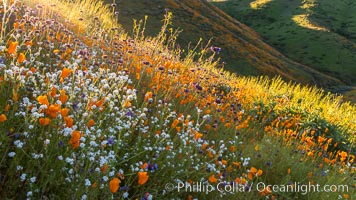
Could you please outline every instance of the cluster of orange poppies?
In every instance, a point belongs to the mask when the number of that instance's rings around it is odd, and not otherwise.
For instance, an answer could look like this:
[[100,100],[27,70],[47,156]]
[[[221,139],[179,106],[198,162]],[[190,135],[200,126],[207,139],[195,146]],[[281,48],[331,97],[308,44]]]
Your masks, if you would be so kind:
[[[27,69],[29,81],[31,73],[42,79],[43,85],[39,84],[36,97],[26,111],[39,107],[39,115],[29,117],[34,118],[40,130],[63,132],[70,133],[61,138],[56,134],[46,134],[57,138],[63,146],[62,140],[68,140],[67,163],[71,163],[69,168],[81,175],[81,170],[85,170],[97,180],[92,184],[87,183],[93,188],[103,188],[116,195],[122,186],[127,186],[127,182],[136,183],[131,187],[138,191],[149,185],[149,180],[157,180],[160,174],[157,168],[150,168],[149,163],[142,160],[164,158],[166,163],[173,162],[177,163],[164,165],[160,170],[184,174],[188,171],[197,171],[204,177],[198,177],[212,184],[225,181],[234,181],[245,186],[268,174],[259,166],[251,166],[249,159],[240,157],[241,149],[246,145],[239,141],[240,136],[248,138],[257,153],[261,148],[250,133],[260,126],[264,129],[264,134],[281,138],[288,145],[295,145],[294,141],[300,141],[296,146],[298,150],[306,152],[305,158],[312,158],[326,154],[324,162],[331,165],[340,162],[344,167],[348,163],[353,163],[355,157],[342,150],[335,152],[330,151],[332,139],[320,134],[316,137],[315,130],[309,130],[299,135],[299,124],[304,120],[298,115],[286,117],[282,115],[274,119],[270,118],[277,107],[271,107],[263,111],[262,106],[266,101],[268,94],[251,86],[216,68],[211,58],[195,63],[188,59],[184,61],[176,55],[164,48],[157,53],[158,40],[140,40],[124,39],[112,34],[104,34],[98,38],[87,35],[83,30],[76,36],[62,30],[58,27],[46,30],[46,42],[53,43],[54,48],[48,48],[48,56],[57,63],[47,68],[28,63],[31,52],[16,52],[23,45],[38,49],[37,39],[24,42],[9,40],[7,48],[7,55],[13,58],[13,62]],[[15,30],[29,31],[20,20],[13,25]],[[124,174],[115,172],[120,166],[133,173]],[[0,114],[0,125],[7,122],[8,115]],[[276,198],[267,190],[259,194]],[[181,163],[185,163],[182,172],[176,172]],[[123,84],[119,83],[120,77],[114,77],[111,73],[122,76]],[[196,176],[188,181],[198,180]],[[120,156],[126,159],[117,161]],[[14,99],[19,99],[17,92]],[[84,59],[86,55],[92,59]],[[78,108],[78,101],[82,107]],[[263,102],[256,106],[256,102]],[[80,158],[87,159],[81,162]],[[90,48],[94,53],[88,52]],[[291,173],[290,167],[287,173]]]

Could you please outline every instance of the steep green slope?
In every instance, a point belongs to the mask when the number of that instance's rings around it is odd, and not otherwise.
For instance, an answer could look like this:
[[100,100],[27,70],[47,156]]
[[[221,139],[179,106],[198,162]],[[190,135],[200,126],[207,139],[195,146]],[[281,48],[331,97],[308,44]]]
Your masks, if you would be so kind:
[[267,44],[263,40],[257,33],[245,25],[230,17],[214,6],[204,0],[188,1],[189,0],[177,1],[159,0],[147,1],[132,0],[128,1],[122,1],[118,3],[120,13],[119,17],[119,21],[128,31],[132,30],[133,18],[138,19],[143,19],[146,14],[148,18],[146,33],[153,35],[159,31],[166,7],[172,11],[174,16],[173,22],[173,26],[181,28],[183,30],[178,40],[182,47],[186,47],[190,41],[198,41],[201,36],[206,43],[209,39],[213,38],[212,45],[222,47],[221,55],[222,61],[226,62],[226,69],[244,75],[252,75],[263,74],[273,76],[280,75],[286,79],[309,84],[317,84],[320,86],[327,86],[343,84],[336,78],[326,75],[308,67],[291,60],[278,51]]
[[242,0],[232,0],[226,1],[212,2],[217,6],[233,17],[248,25],[259,33],[267,42],[290,58],[300,63],[302,63],[312,68],[341,80],[350,85],[355,85],[356,81],[356,46],[355,42],[356,34],[356,3],[352,0],[345,0],[339,1],[325,0],[321,1],[315,0],[303,0],[296,1],[282,0],[264,1]]

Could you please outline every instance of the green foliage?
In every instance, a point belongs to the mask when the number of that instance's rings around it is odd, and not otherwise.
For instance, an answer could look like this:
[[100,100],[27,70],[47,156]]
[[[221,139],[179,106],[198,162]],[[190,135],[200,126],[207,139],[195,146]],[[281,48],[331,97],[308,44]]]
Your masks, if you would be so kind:
[[[269,1],[258,9],[252,9],[249,3],[257,1],[249,0],[237,1],[233,1],[215,2],[214,4],[233,17],[249,26],[258,32],[267,42],[282,52],[288,57],[296,61],[342,81],[346,85],[353,86],[355,83],[356,72],[354,66],[356,61],[355,52],[355,47],[356,19],[351,10],[355,9],[355,2],[351,0],[347,0],[336,2],[331,0],[319,1],[308,0],[302,1],[291,1],[279,0]],[[330,84],[327,88],[332,91],[340,93],[345,93],[345,91],[332,89]],[[354,101],[353,96],[348,96],[348,100]],[[299,20],[298,16],[303,16],[306,15],[306,18],[302,17]]]

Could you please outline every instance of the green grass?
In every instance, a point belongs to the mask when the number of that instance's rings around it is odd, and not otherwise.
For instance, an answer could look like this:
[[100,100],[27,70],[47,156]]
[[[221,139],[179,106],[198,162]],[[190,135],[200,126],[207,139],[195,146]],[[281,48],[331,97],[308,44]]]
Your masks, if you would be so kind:
[[[5,43],[1,45],[0,88],[0,199],[165,199],[180,198],[217,199],[351,199],[355,197],[355,126],[356,107],[348,103],[342,103],[341,97],[326,93],[319,89],[284,82],[281,78],[251,77],[237,76],[216,67],[219,63],[211,59],[216,56],[199,48],[180,58],[179,49],[174,48],[176,35],[168,31],[172,13],[167,12],[160,32],[155,38],[142,35],[142,26],[137,25],[134,32],[128,36],[115,21],[113,14],[116,10],[90,1],[63,2],[57,0],[55,5],[34,6],[42,1],[32,0],[24,4],[8,4],[17,11],[6,8],[5,14],[15,20],[6,21],[7,29],[0,30]],[[286,186],[292,183],[322,185],[344,185],[348,190],[309,192],[258,191],[257,184]],[[216,188],[212,192],[182,191],[168,186],[177,186],[190,183]],[[216,187],[230,184],[240,184],[244,190],[233,193],[219,192]],[[27,4],[37,12],[27,13]]]
[[[347,85],[355,85],[356,70],[354,66],[356,62],[356,46],[355,42],[356,26],[356,16],[351,14],[355,7],[355,2],[351,0],[336,1],[314,1],[310,0],[304,1],[297,1],[275,0],[268,3],[259,9],[252,9],[249,4],[253,0],[231,1],[217,2],[213,3],[227,13],[238,20],[246,24],[258,32],[264,38],[266,42],[282,52],[291,59],[343,81]],[[326,29],[328,31],[322,31],[304,27],[293,21],[293,17],[302,14],[308,14],[310,22]],[[314,3],[314,7],[304,8],[300,7],[309,3]]]

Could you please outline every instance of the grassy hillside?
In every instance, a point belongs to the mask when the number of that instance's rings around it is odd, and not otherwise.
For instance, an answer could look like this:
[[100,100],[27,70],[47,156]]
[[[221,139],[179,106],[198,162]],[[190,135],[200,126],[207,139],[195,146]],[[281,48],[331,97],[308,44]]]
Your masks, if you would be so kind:
[[237,76],[217,67],[216,55],[204,50],[189,53],[182,58],[178,49],[174,48],[175,36],[170,34],[169,27],[172,12],[167,12],[161,31],[156,37],[145,37],[139,28],[133,35],[127,34],[116,21],[116,6],[109,7],[95,0],[62,1],[26,0],[22,2],[14,1],[3,1],[1,14],[0,83],[0,199],[179,199],[352,199],[356,196],[355,173],[355,157],[356,107],[342,101],[341,97],[325,93],[321,90],[285,82],[278,78],[249,77]]
[[242,0],[232,0],[228,1],[218,1],[213,3],[234,18],[246,24],[255,30],[264,38],[266,42],[282,52],[291,59],[298,62],[343,81],[347,84],[352,86],[356,84],[356,45],[355,41],[356,29],[356,16],[352,13],[356,12],[356,3],[352,0],[344,0],[340,1],[324,0],[320,1],[314,0],[292,1],[282,0],[264,1]]
[[[159,0],[147,1],[132,0],[128,1],[121,1],[118,3],[119,17],[119,21],[125,29],[129,31],[133,29],[133,19],[144,19],[146,14],[148,16],[147,25],[145,32],[149,35],[154,35],[159,32],[164,14],[166,8],[173,12],[172,27],[182,29],[178,42],[184,50],[191,41],[195,45],[201,37],[206,44],[212,38],[211,45],[221,47],[221,61],[226,62],[225,67],[226,69],[241,75],[252,75],[263,74],[271,76],[280,75],[287,80],[293,80],[302,83],[316,84],[320,86],[342,85],[344,79],[339,77],[335,78],[324,74],[292,60],[288,58],[278,51],[264,42],[264,40],[253,30],[230,17],[204,0],[190,1],[186,0],[178,1],[171,1]],[[112,1],[105,1],[109,3]]]

